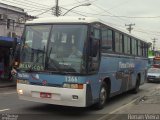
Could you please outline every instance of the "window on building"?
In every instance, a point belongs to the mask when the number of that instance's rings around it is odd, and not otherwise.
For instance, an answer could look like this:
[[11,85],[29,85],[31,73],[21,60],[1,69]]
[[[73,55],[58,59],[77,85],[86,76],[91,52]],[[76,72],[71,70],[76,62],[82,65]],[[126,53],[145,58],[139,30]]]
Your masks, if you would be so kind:
[[11,26],[13,26],[13,30],[15,30],[15,20],[12,20],[13,25]]
[[7,29],[10,29],[11,19],[7,19]]

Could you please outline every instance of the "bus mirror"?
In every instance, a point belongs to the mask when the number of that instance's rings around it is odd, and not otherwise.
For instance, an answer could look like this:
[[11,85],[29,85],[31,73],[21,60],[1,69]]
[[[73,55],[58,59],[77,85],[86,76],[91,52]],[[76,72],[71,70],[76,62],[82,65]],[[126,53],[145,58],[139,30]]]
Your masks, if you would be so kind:
[[14,56],[13,48],[10,48],[10,55],[13,56]]
[[15,48],[17,44],[17,38],[14,38],[13,43],[13,47],[15,50]]
[[14,55],[15,53],[15,57],[19,56],[20,52],[20,46],[22,45],[18,44],[17,43],[16,47]]

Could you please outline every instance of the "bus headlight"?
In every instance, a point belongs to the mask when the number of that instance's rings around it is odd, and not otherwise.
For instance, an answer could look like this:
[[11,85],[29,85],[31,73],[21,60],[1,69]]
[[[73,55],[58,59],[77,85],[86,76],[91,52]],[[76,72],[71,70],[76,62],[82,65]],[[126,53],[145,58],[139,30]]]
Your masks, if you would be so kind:
[[23,94],[23,90],[19,89],[18,88],[17,93],[22,95]]
[[29,81],[27,80],[23,80],[17,79],[17,83],[25,84],[29,84]]
[[78,84],[68,83],[64,83],[63,86],[63,88],[67,88],[76,89],[83,89],[83,84]]

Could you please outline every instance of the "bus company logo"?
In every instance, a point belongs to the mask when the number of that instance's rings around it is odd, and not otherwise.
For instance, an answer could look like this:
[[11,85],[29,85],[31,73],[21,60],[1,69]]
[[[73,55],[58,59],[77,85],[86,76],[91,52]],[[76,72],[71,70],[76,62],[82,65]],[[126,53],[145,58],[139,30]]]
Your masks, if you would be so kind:
[[23,78],[21,77],[25,78],[29,78],[29,75],[25,73],[18,73],[17,76]]
[[43,80],[42,83],[43,86],[46,86],[47,85],[47,81],[45,80]]
[[125,63],[119,62],[119,68],[135,68],[135,64],[133,63],[127,63],[129,62]]

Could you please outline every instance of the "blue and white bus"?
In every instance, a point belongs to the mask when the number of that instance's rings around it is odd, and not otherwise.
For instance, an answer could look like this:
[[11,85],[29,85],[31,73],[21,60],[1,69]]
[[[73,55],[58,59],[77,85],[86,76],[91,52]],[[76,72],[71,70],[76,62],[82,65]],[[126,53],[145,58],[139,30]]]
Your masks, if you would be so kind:
[[[20,63],[17,76],[17,91],[20,99],[44,103],[59,105],[81,107],[89,106],[94,104],[98,108],[103,108],[106,101],[109,98],[129,90],[133,90],[134,92],[138,92],[140,84],[144,83],[146,78],[147,62],[147,55],[148,45],[146,42],[139,39],[102,22],[98,19],[89,17],[54,17],[52,18],[41,18],[35,19],[26,23],[22,38],[23,40],[20,55]],[[76,55],[69,56],[72,52],[72,46],[75,46],[77,50]]]

